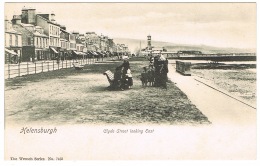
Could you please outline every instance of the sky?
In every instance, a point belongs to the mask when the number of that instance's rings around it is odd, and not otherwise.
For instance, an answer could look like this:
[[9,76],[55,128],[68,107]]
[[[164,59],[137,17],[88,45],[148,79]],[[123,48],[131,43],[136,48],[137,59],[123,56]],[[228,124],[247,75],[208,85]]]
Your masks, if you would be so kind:
[[152,35],[152,40],[169,42],[181,44],[206,45],[220,47],[249,48],[256,48],[256,3],[4,3],[4,14],[10,20],[14,14],[21,14],[21,10],[23,6],[36,8],[36,13],[49,13],[54,12],[57,22],[66,26],[68,31],[78,31],[82,33],[93,31],[99,35],[103,34],[113,38],[124,38],[141,39],[145,40],[148,34]]

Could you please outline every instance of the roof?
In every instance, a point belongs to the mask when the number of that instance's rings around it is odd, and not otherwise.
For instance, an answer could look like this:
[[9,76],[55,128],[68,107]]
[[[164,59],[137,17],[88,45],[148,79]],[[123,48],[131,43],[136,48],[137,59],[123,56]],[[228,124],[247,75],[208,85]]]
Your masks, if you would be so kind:
[[37,30],[35,33],[33,33],[35,36],[48,37],[47,35],[39,33]]
[[61,28],[60,27],[60,31],[62,31],[66,33],[70,33],[69,32]]
[[21,15],[13,15],[13,19],[21,19]]
[[28,10],[25,6],[21,9],[24,10]]
[[8,29],[10,30],[5,31],[5,33],[11,33],[18,34],[22,34],[18,32],[13,29]]
[[153,48],[151,49],[153,50],[163,50],[163,47],[155,47]]
[[35,28],[41,28],[41,29],[43,28],[39,26],[35,26]]
[[35,8],[29,7],[28,8],[24,6],[22,9],[23,10],[37,10]]
[[61,26],[59,24],[55,23],[44,17],[39,14],[37,14],[36,17],[39,17],[46,21],[48,23],[50,23],[57,26]]
[[22,26],[27,27],[33,27],[35,26],[31,24],[27,24],[21,23]]
[[[24,27],[27,31],[31,32],[33,35],[38,36],[44,37],[48,37],[48,36],[37,31],[34,32],[29,29],[26,28],[29,27],[33,27],[35,26],[31,24],[27,24],[21,23],[20,25]],[[39,27],[41,28],[43,27],[37,26],[39,29]]]
[[161,53],[161,51],[153,51],[152,53],[156,54]]

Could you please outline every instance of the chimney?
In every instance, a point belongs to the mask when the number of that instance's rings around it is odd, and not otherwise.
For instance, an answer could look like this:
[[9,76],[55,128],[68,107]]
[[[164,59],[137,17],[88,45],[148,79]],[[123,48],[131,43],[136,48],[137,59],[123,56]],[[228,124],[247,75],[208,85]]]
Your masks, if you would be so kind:
[[21,24],[21,15],[13,15],[12,23],[15,24]]
[[25,6],[22,8],[21,21],[21,22],[27,24],[28,22],[28,10]]
[[28,8],[28,24],[32,24],[35,25],[36,21],[36,17],[35,10],[37,9],[32,8]]
[[55,15],[52,11],[51,16],[51,20],[50,21],[54,22],[55,20]]
[[66,30],[66,26],[65,25],[61,25],[60,27],[61,29]]
[[7,20],[7,16],[5,16],[5,31],[9,30],[10,28],[10,24],[8,18]]

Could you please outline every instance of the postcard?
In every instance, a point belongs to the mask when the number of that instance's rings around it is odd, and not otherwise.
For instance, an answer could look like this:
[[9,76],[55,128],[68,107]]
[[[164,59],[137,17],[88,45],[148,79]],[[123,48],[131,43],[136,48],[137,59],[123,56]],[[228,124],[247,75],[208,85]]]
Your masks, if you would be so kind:
[[80,161],[103,160],[251,160],[257,160],[256,73],[256,3],[165,3],[109,2],[105,3],[69,2],[39,2],[35,3],[19,2],[4,2],[4,10],[4,98],[4,160],[9,161]]

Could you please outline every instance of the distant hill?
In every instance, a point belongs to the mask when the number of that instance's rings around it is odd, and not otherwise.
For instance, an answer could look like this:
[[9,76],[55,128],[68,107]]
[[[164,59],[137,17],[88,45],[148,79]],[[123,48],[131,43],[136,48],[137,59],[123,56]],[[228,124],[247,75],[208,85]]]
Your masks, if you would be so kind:
[[[182,50],[191,50],[200,51],[203,53],[256,53],[256,49],[248,49],[232,48],[228,48],[216,47],[204,45],[184,45],[167,42],[156,41],[152,41],[152,46],[159,47],[164,47],[169,51],[176,52]],[[124,38],[114,38],[114,42],[117,43],[124,44],[128,45],[129,48],[132,53],[135,53],[139,50],[140,46],[140,42],[141,44],[141,48],[145,48],[147,45],[147,41],[145,40],[132,39]]]

